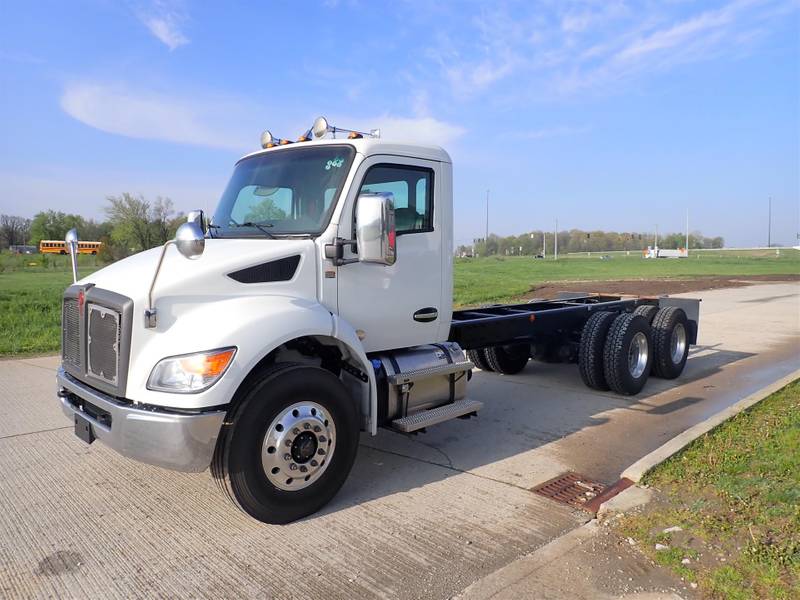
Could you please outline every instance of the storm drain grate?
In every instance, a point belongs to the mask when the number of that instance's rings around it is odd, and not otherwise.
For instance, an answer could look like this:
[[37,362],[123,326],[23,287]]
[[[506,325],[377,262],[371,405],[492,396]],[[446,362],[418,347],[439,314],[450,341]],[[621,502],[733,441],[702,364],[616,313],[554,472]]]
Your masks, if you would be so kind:
[[552,500],[578,508],[587,509],[586,504],[602,493],[607,488],[604,484],[594,481],[575,472],[568,472],[535,487],[531,491]]

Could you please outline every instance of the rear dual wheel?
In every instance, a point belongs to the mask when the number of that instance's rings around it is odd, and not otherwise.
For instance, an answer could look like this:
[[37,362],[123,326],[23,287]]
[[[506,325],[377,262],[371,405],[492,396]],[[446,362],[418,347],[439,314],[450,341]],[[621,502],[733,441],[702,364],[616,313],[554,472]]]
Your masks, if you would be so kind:
[[633,395],[639,393],[644,386],[649,376],[652,365],[651,327],[644,316],[631,313],[623,313],[616,317],[608,330],[603,351],[603,371],[606,382],[610,389],[620,394]]
[[478,368],[483,371],[491,371],[492,369],[485,357],[484,349],[475,349],[467,351],[467,358]]
[[467,358],[477,367],[483,371],[493,371],[502,374],[516,374],[523,370],[530,358],[530,346],[527,344],[511,344],[507,345],[500,345],[479,349],[467,350]]
[[593,314],[585,323],[581,337],[578,362],[581,378],[588,387],[603,391],[609,390],[626,395],[637,394],[644,386],[650,373],[652,360],[650,327],[646,316],[634,313],[626,313],[618,314],[604,311]]
[[496,372],[509,375],[518,373],[523,370],[527,364],[530,357],[530,348],[528,344],[511,344],[494,346],[484,349],[484,356],[491,369]]
[[683,372],[688,356],[688,319],[684,311],[677,307],[666,307],[659,310],[653,319],[652,330],[654,353],[653,374],[661,378],[670,379],[676,378]]

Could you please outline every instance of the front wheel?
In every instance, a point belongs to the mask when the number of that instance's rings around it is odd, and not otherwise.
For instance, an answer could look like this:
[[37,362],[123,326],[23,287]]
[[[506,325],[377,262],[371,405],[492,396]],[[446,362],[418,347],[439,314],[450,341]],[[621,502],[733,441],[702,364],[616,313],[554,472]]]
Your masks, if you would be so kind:
[[267,370],[250,390],[223,427],[212,463],[212,474],[232,501],[245,512],[263,522],[277,524],[287,523],[316,512],[332,499],[348,476],[357,453],[359,426],[355,404],[339,379],[327,370],[312,366],[279,364]]

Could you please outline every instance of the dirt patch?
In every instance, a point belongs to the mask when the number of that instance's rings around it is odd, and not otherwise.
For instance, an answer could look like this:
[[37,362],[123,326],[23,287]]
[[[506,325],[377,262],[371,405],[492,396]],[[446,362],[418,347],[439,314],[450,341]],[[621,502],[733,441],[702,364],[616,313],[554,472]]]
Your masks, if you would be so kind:
[[762,283],[800,281],[800,274],[788,275],[756,275],[740,277],[708,277],[688,279],[634,280],[614,280],[600,281],[560,282],[546,283],[532,288],[522,299],[541,298],[548,299],[556,297],[559,292],[592,292],[605,293],[611,295],[628,295],[653,296],[747,286]]

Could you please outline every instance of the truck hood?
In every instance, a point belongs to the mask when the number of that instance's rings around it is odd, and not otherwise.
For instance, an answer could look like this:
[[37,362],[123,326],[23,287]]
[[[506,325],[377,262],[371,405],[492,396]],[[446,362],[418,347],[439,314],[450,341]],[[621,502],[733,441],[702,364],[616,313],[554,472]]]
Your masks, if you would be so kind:
[[[201,298],[205,301],[218,297],[252,294],[274,294],[316,298],[316,272],[314,257],[315,244],[309,239],[298,240],[234,239],[206,239],[204,253],[194,261],[184,258],[173,245],[167,249],[153,294],[155,304],[165,297],[180,298],[190,301]],[[98,287],[124,295],[134,300],[137,311],[142,310],[147,302],[147,296],[163,247],[157,247],[121,260],[83,278],[79,283],[92,283]],[[229,273],[299,254],[300,260],[291,281],[242,283],[229,277]]]

